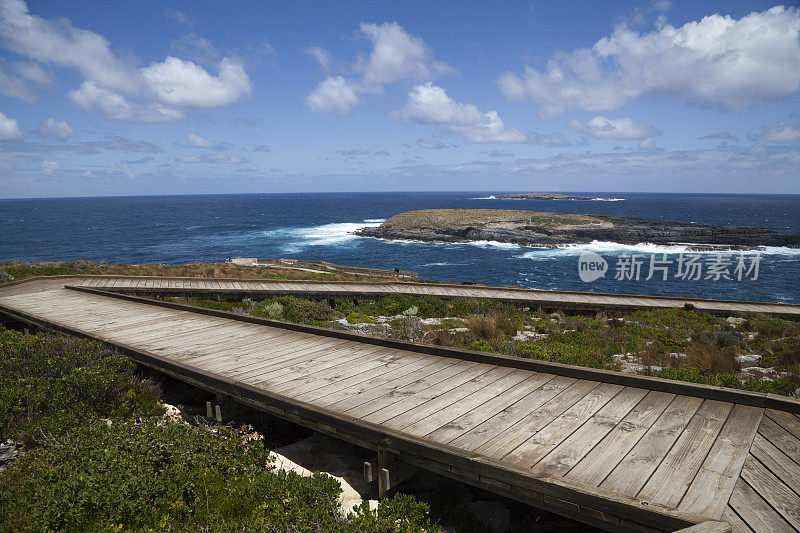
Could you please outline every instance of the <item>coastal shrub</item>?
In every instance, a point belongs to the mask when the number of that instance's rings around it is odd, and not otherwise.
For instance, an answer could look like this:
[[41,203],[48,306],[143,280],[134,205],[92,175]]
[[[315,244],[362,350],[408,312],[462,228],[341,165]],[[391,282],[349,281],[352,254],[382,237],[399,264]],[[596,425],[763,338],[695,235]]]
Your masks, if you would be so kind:
[[522,341],[516,343],[514,347],[514,354],[526,358],[542,360],[549,360],[551,359],[542,345],[538,343],[529,341]]
[[795,336],[772,341],[770,345],[770,350],[775,358],[775,366],[788,367],[800,365],[800,336]]
[[370,315],[393,316],[402,314],[404,310],[414,307],[418,309],[417,316],[421,318],[426,318],[443,317],[448,316],[448,306],[444,299],[431,296],[418,297],[405,295],[392,295],[380,299],[376,301],[359,305],[357,310]]
[[74,426],[80,426],[100,417],[116,420],[164,413],[158,401],[158,391],[154,384],[137,378],[134,373],[135,365],[127,358],[91,341],[43,333],[32,335],[10,330],[2,330],[0,336],[0,435],[23,442],[28,447],[60,436]]
[[222,300],[196,298],[176,297],[169,297],[164,300],[195,306],[222,311],[232,311],[242,308],[242,302]]
[[416,306],[412,306],[405,310],[401,313],[405,316],[416,316],[419,312],[419,308]]
[[98,424],[62,435],[58,444],[33,450],[14,463],[3,475],[4,497],[0,503],[0,516],[4,517],[0,530],[97,530],[120,526],[127,530],[145,528],[188,530],[217,529],[239,530],[243,525],[255,529],[286,530],[328,530],[338,523],[336,498],[341,490],[337,480],[320,474],[305,478],[293,473],[275,474],[266,469],[270,462],[268,452],[260,441],[245,442],[224,426],[217,433],[184,425],[147,419],[140,423]]
[[335,317],[335,312],[326,302],[319,302],[288,296],[283,296],[278,298],[260,301],[251,312],[252,315],[267,318],[276,318],[269,314],[278,310],[275,304],[281,305],[281,317],[286,320],[297,323],[317,325],[325,325]]
[[351,324],[362,323],[374,324],[378,322],[373,317],[357,312],[352,312],[346,316],[347,322]]
[[786,377],[780,377],[770,380],[757,380],[749,381],[744,384],[744,388],[751,391],[776,394],[781,395],[800,397],[800,382],[791,379]]
[[417,501],[413,496],[398,493],[390,498],[386,498],[380,502],[376,510],[370,510],[368,501],[364,501],[348,517],[347,531],[370,533],[383,533],[398,532],[402,533],[421,532],[439,532],[439,527],[432,523],[430,516],[430,507],[426,503]]
[[795,321],[758,315],[750,316],[744,327],[749,331],[757,332],[759,335],[774,338],[796,336],[800,336],[800,323]]
[[497,349],[489,342],[486,340],[477,340],[468,345],[467,349],[478,351],[493,353],[499,353]]
[[273,319],[280,319],[283,317],[284,307],[280,302],[274,301],[263,301],[256,305],[254,310],[250,313],[256,316]]
[[621,352],[620,346],[607,337],[593,332],[566,331],[564,332],[553,332],[544,339],[538,341],[551,360],[566,364],[602,368],[611,362],[611,355]]
[[675,368],[664,368],[657,373],[658,377],[675,380],[731,388],[742,388],[741,382],[738,377],[730,373],[712,374],[707,374],[702,372],[697,368],[689,366],[682,366]]

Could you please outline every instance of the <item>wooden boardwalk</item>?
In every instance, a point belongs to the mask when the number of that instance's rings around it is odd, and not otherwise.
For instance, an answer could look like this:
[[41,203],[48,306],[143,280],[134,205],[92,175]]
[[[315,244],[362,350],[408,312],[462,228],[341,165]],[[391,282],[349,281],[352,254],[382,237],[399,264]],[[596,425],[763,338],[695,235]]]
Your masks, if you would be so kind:
[[609,294],[584,292],[550,291],[493,287],[403,282],[336,282],[215,279],[87,276],[68,278],[66,284],[106,289],[113,291],[126,291],[144,295],[169,293],[174,295],[207,294],[225,294],[233,296],[291,294],[325,298],[346,297],[374,298],[395,294],[452,298],[487,298],[516,304],[549,309],[570,309],[586,311],[667,308],[681,307],[688,302],[698,310],[721,314],[757,313],[800,318],[800,305],[776,303]]
[[65,279],[44,279],[0,287],[0,314],[41,327],[98,339],[122,350],[140,362],[211,391],[365,447],[398,455],[405,462],[610,530],[672,531],[710,521],[728,522],[735,531],[800,531],[800,402],[791,399],[474,352],[421,345],[242,316],[83,288],[65,288]]

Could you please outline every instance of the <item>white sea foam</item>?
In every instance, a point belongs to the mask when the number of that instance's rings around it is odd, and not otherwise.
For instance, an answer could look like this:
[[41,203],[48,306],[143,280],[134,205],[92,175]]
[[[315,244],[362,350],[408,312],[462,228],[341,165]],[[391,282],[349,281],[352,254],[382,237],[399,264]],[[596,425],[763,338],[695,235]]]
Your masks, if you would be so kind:
[[491,195],[487,197],[480,197],[470,198],[473,199],[481,200],[494,199],[498,199],[496,196],[492,195]]
[[627,199],[623,198],[610,198],[596,197],[598,198],[593,198],[590,200],[595,201],[604,201],[611,202],[624,201]]
[[385,220],[381,219],[368,219],[361,222],[349,222],[333,223],[309,227],[286,227],[265,231],[261,233],[264,237],[289,239],[293,240],[281,248],[288,253],[297,253],[303,248],[309,246],[340,246],[359,238],[354,232],[361,228],[378,226]]
[[761,246],[746,250],[708,249],[700,248],[708,245],[685,243],[670,245],[660,245],[649,243],[640,243],[632,245],[606,241],[594,241],[586,244],[568,244],[550,249],[539,248],[514,257],[522,259],[544,260],[559,256],[578,255],[585,251],[610,254],[623,253],[664,254],[697,253],[703,254],[736,253],[743,252],[748,253],[759,252],[763,255],[780,255],[795,256],[800,255],[800,249],[794,248]]
[[497,241],[485,240],[478,240],[462,243],[446,243],[449,244],[463,244],[480,247],[481,248],[489,248],[512,249],[516,249],[521,247],[519,245],[512,243],[501,242]]

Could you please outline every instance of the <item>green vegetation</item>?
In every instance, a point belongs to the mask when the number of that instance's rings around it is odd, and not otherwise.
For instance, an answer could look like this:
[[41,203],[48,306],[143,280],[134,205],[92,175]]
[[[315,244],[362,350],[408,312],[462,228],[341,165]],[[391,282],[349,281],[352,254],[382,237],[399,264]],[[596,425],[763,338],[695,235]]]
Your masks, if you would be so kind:
[[92,423],[102,418],[114,421],[161,415],[164,411],[159,404],[155,384],[137,378],[133,373],[134,365],[128,358],[106,349],[97,343],[74,338],[49,335],[26,335],[18,331],[0,330],[0,435],[31,446]]
[[[754,315],[732,320],[686,308],[643,310],[609,316],[604,314],[590,316],[523,310],[501,302],[482,299],[445,299],[429,296],[392,295],[373,301],[334,300],[331,305],[289,297],[275,298],[248,304],[252,315],[276,317],[262,311],[277,302],[286,307],[280,318],[315,325],[342,327],[334,320],[346,318],[349,325],[361,332],[380,334],[402,339],[595,368],[648,373],[671,379],[787,395],[800,395],[800,323],[790,320]],[[758,355],[748,360],[746,366],[760,368],[763,372],[743,372],[739,356]],[[379,316],[388,317],[385,330],[368,329]]]
[[164,406],[159,402],[157,385],[136,377],[131,361],[93,342],[47,334],[31,335],[0,329],[0,435],[24,443],[25,453],[0,475],[4,494],[0,501],[0,532],[68,530],[73,531],[276,531],[403,532],[439,530],[431,523],[428,506],[400,493],[381,502],[376,512],[363,505],[347,516],[343,516],[336,500],[342,489],[336,480],[322,473],[307,477],[272,470],[268,451],[258,435],[244,429],[195,427],[163,418]]

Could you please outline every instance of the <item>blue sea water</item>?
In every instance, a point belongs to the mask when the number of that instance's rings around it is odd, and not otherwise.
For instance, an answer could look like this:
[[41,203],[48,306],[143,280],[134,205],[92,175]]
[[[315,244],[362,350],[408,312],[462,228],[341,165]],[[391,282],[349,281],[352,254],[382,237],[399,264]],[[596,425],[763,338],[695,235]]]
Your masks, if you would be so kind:
[[[566,213],[613,214],[697,223],[760,226],[787,233],[800,233],[800,196],[664,194],[580,193],[596,200],[500,200],[487,193],[463,192],[427,192],[423,193],[320,193],[0,200],[0,261],[70,261],[78,259],[132,263],[174,263],[219,261],[230,257],[288,258],[325,260],[341,264],[414,270],[423,278],[445,281],[467,281],[532,288],[663,295],[679,295],[763,301],[800,302],[800,250],[769,248],[760,251],[757,280],[752,270],[739,281],[736,274],[737,254],[719,257],[702,252],[697,260],[704,267],[699,280],[676,277],[681,251],[688,258],[686,247],[642,245],[627,247],[610,242],[554,249],[537,249],[499,243],[441,244],[387,241],[353,236],[352,231],[405,211],[429,208],[501,208]],[[585,251],[594,251],[609,263],[607,275],[591,282],[580,281],[577,258]],[[633,254],[642,265],[639,279],[616,279],[617,269]],[[660,270],[647,280],[652,253],[667,266],[667,281]],[[708,274],[711,262],[727,265],[719,268],[732,279]],[[742,257],[745,267],[751,267],[756,255],[749,252]]]

